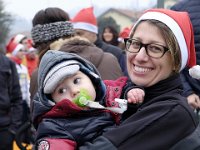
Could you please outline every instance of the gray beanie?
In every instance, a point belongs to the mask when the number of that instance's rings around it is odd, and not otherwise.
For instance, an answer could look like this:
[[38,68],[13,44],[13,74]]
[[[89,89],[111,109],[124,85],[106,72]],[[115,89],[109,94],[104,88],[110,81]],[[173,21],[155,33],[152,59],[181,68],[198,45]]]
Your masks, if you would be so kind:
[[85,74],[90,78],[96,89],[97,94],[97,98],[98,100],[102,99],[105,95],[105,90],[106,88],[104,83],[100,76],[99,72],[98,71],[93,64],[79,56],[75,54],[64,52],[53,50],[49,50],[44,55],[39,66],[39,75],[38,73],[39,78],[39,82],[40,86],[42,85],[44,95],[45,94],[51,94],[55,89],[65,78],[73,75],[79,71],[83,72]]
[[[49,94],[53,92],[58,85],[60,83],[67,77],[71,76],[78,72],[78,71],[83,69],[84,66],[81,65],[81,63],[75,60],[67,60],[69,61],[64,61],[58,64],[52,68],[51,69],[47,74],[44,80],[44,92],[45,94]],[[99,76],[91,71],[87,70],[87,74],[89,77],[92,76],[96,78],[100,78]]]

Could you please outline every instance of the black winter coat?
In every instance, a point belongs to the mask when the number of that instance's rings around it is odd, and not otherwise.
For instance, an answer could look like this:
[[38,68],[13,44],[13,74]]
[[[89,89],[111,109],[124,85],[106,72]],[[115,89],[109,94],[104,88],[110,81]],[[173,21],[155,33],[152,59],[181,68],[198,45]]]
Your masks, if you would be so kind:
[[[128,112],[129,116],[122,124],[111,131],[109,131],[104,134],[91,143],[88,143],[84,146],[78,150],[96,150],[94,149],[103,150],[133,150],[131,149],[140,150],[169,150],[172,146],[185,137],[194,131],[197,126],[198,122],[196,117],[194,113],[188,104],[185,97],[181,96],[181,86],[180,77],[177,75],[162,81],[151,87],[145,88],[145,98],[143,103],[139,107],[137,111],[133,115],[130,111]],[[128,108],[131,110],[131,107]]]
[[0,88],[0,93],[1,91],[0,98],[0,130],[5,128],[9,129],[12,133],[15,133],[21,124],[22,112],[22,96],[19,83],[18,74],[17,72],[15,63],[13,62],[8,58],[2,54],[0,54],[0,83],[1,81]]

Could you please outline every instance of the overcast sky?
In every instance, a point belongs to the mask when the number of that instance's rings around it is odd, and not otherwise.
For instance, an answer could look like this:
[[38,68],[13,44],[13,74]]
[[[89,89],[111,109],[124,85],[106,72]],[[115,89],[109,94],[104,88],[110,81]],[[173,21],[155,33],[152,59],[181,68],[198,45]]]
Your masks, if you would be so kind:
[[[14,15],[17,15],[24,18],[29,20],[33,18],[34,14],[41,9],[43,9],[47,7],[59,7],[63,9],[69,13],[72,18],[81,8],[88,7],[92,5],[94,6],[94,12],[95,8],[102,9],[114,7],[115,8],[133,9],[140,8],[148,8],[154,4],[156,4],[157,0],[2,0],[4,3],[5,7],[5,11],[6,11]],[[98,12],[95,12],[95,14],[98,14]]]

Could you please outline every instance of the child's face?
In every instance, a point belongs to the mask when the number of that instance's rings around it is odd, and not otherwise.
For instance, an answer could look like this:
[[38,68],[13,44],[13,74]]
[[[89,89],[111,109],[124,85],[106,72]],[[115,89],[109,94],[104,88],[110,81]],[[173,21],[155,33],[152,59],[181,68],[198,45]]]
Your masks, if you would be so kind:
[[85,89],[89,92],[88,94],[93,98],[90,100],[94,101],[96,97],[96,92],[92,82],[91,81],[89,77],[80,71],[77,72],[77,73],[72,76],[66,78],[62,83],[57,86],[55,90],[52,94],[52,97],[53,99],[56,103],[64,99],[68,99],[72,101],[74,99],[79,95],[81,89]]
[[25,50],[22,49],[18,51],[16,55],[17,58],[22,59],[24,58],[25,54]]

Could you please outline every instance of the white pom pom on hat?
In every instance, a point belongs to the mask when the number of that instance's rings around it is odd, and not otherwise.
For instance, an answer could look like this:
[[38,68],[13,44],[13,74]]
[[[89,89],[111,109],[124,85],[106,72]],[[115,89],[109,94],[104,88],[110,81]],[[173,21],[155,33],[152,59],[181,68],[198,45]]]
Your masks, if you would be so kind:
[[200,66],[198,65],[194,66],[193,67],[189,69],[189,72],[190,76],[191,76],[196,79],[200,80]]
[[163,23],[171,29],[175,36],[178,42],[180,48],[181,54],[181,66],[180,71],[186,67],[187,66],[192,69],[190,75],[195,78],[200,78],[200,67],[196,66],[196,55],[194,43],[194,36],[193,29],[189,16],[190,15],[186,12],[179,12],[166,9],[149,9],[151,10],[147,10],[139,19],[136,23],[135,26],[139,21],[144,20],[152,19],[157,20]]

